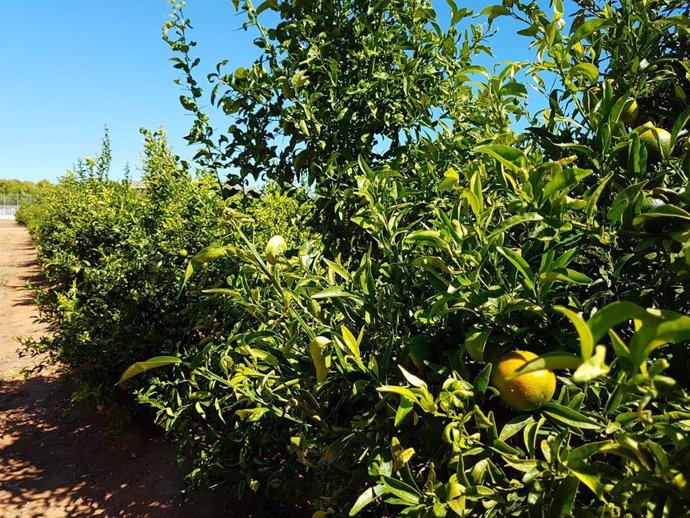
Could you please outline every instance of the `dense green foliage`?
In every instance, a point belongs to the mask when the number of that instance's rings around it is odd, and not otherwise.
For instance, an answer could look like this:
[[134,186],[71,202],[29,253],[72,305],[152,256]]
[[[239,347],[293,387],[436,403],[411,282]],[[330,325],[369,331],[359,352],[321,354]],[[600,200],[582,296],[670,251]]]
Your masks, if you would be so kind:
[[46,180],[42,180],[36,183],[28,181],[14,180],[0,179],[0,195],[16,194],[25,195],[38,195],[41,191],[49,189],[52,184]]
[[[188,95],[181,97],[183,108],[196,114],[196,121],[187,138],[192,143],[201,145],[196,158],[210,168],[231,168],[238,173],[229,179],[237,183],[249,177],[263,177],[285,183],[305,181],[314,187],[320,218],[310,223],[325,233],[342,237],[337,246],[344,250],[361,235],[348,222],[353,213],[351,181],[360,156],[373,166],[397,164],[413,172],[417,180],[431,186],[435,181],[437,168],[444,168],[465,156],[474,139],[464,132],[483,132],[483,125],[502,128],[509,124],[511,115],[524,113],[515,98],[526,91],[513,79],[517,67],[509,66],[495,84],[482,87],[498,90],[497,106],[492,110],[478,109],[468,78],[472,56],[489,49],[484,45],[485,35],[479,24],[464,35],[455,25],[473,13],[467,9],[455,10],[453,26],[443,31],[428,0],[397,0],[373,6],[368,2],[357,1],[264,3],[256,9],[250,1],[243,5],[247,18],[246,27],[259,33],[256,44],[263,52],[250,69],[242,67],[224,74],[222,61],[209,77],[213,84],[210,101],[231,119],[227,131],[218,134],[199,105],[204,92],[192,73],[199,62],[189,54],[196,43],[185,39],[191,24],[178,8],[166,26],[165,39],[178,56],[172,59],[185,76],[178,82],[188,88]],[[265,10],[275,10],[281,21],[274,27],[263,27],[258,15]]]
[[199,316],[184,311],[190,304],[190,295],[178,296],[181,271],[186,260],[179,252],[185,247],[198,249],[219,239],[223,235],[217,223],[223,204],[207,177],[192,179],[170,154],[163,134],[147,134],[143,166],[145,190],[134,189],[128,181],[108,180],[109,158],[79,162],[77,170],[63,177],[55,189],[39,203],[27,207],[23,216],[36,243],[47,282],[40,295],[40,304],[45,318],[60,330],[53,338],[37,345],[47,350],[82,379],[111,387],[133,356],[149,355],[164,351],[173,353],[180,343],[194,336],[193,324]]
[[[157,354],[173,354],[184,345],[195,344],[210,329],[217,325],[216,318],[227,311],[227,307],[200,296],[195,286],[179,292],[190,250],[197,251],[208,245],[226,241],[224,215],[244,206],[241,195],[225,201],[220,197],[216,177],[206,174],[193,177],[167,147],[165,133],[144,131],[143,189],[125,181],[109,180],[109,161],[107,133],[101,155],[78,163],[76,171],[68,173],[50,193],[23,208],[18,217],[25,223],[38,245],[38,252],[46,283],[40,288],[39,303],[45,320],[58,330],[53,337],[33,345],[38,350],[48,352],[82,382],[90,385],[102,395],[108,395],[123,371],[133,360]],[[273,220],[257,225],[253,233],[255,239],[265,242],[276,228],[285,231],[288,224],[282,221],[309,211],[292,200],[279,211],[273,211]],[[265,197],[255,194],[257,200],[249,202],[249,213],[264,214],[282,200],[282,193],[269,188]],[[207,268],[203,277],[193,279],[201,286],[213,286],[221,282],[225,274],[217,267]],[[307,234],[294,231],[296,236],[303,237]]]
[[[231,186],[254,174],[273,182],[259,195],[237,195],[221,201],[213,180],[191,180],[152,135],[147,140],[147,190],[141,193],[86,174],[63,180],[64,192],[80,201],[67,215],[55,205],[31,227],[48,273],[60,288],[46,291],[61,329],[51,349],[75,372],[90,366],[91,381],[112,380],[131,362],[119,385],[133,388],[195,461],[189,482],[240,494],[247,489],[312,502],[318,518],[328,515],[413,516],[683,516],[690,512],[690,320],[690,152],[688,135],[690,70],[687,4],[678,0],[575,1],[569,22],[558,0],[549,14],[534,3],[506,0],[481,12],[490,21],[509,15],[525,24],[521,33],[537,52],[533,63],[503,64],[493,72],[471,62],[477,53],[488,51],[485,28],[458,28],[471,13],[450,2],[452,27],[442,30],[428,1],[337,1],[244,3],[248,24],[259,31],[262,54],[252,68],[212,75],[211,101],[232,119],[227,132],[217,136],[201,108],[203,96],[181,5],[176,5],[165,35],[190,94],[180,101],[197,116],[188,140],[203,146],[196,159],[210,170],[232,167]],[[555,399],[537,410],[522,413],[502,406],[490,381],[493,361],[515,348],[540,354],[522,372],[550,368],[559,374]],[[133,280],[155,319],[119,319],[128,295],[116,291]],[[532,81],[547,108],[529,116],[525,81]],[[278,22],[265,28],[258,18],[268,10]],[[182,247],[195,253],[187,261],[172,252]],[[89,244],[73,258],[70,253],[83,239]],[[530,125],[518,131],[514,122],[527,117]],[[130,346],[137,331],[150,334]],[[292,187],[305,179],[310,189]]]
[[36,183],[35,182],[16,180],[6,180],[0,179],[0,203],[4,203],[8,205],[17,205],[21,206],[33,201],[37,201],[41,196],[49,192],[54,188],[53,184],[46,180],[42,180]]

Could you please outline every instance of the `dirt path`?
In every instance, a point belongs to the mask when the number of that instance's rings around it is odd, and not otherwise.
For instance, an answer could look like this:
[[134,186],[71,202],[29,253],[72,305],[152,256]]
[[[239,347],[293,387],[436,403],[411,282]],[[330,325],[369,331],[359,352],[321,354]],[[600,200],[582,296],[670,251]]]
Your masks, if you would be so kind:
[[182,475],[177,466],[175,449],[153,428],[131,430],[117,437],[107,433],[99,413],[69,405],[69,392],[54,372],[46,372],[24,379],[20,371],[35,364],[32,359],[18,357],[16,336],[41,336],[46,330],[34,321],[37,313],[32,301],[32,294],[22,287],[37,273],[34,247],[25,229],[12,221],[0,221],[0,518],[149,517],[239,518],[262,517],[290,517],[291,513],[271,511],[264,502],[256,499],[226,508],[219,500],[200,496],[182,504],[175,499],[183,485]]
[[26,231],[13,221],[0,220],[0,381],[16,378],[22,368],[34,366],[35,362],[26,358],[21,359],[17,353],[18,344],[14,337],[25,336],[41,336],[45,330],[41,325],[35,323],[36,311],[32,303],[30,294],[23,288],[28,280],[37,274],[34,247]]

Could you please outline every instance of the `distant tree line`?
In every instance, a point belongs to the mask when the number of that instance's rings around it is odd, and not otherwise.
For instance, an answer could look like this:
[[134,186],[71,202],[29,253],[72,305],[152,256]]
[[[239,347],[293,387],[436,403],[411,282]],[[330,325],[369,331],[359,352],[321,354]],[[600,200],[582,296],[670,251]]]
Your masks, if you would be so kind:
[[54,184],[47,180],[42,180],[38,182],[34,182],[12,179],[0,179],[0,195],[14,195],[18,194],[24,196],[36,196],[54,187]]

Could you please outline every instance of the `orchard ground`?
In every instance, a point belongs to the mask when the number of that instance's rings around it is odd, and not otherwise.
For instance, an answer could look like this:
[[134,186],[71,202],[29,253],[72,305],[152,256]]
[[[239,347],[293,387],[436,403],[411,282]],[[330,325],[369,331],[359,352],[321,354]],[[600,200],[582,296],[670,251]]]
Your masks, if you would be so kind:
[[70,404],[70,389],[53,368],[25,377],[23,370],[34,366],[38,360],[19,356],[17,337],[39,337],[47,330],[36,321],[37,313],[31,292],[25,289],[27,281],[36,280],[35,250],[26,229],[12,221],[0,221],[0,518],[51,518],[105,516],[158,518],[170,516],[203,518],[220,516],[241,518],[299,516],[293,513],[279,513],[257,498],[245,500],[240,504],[225,504],[216,498],[198,494],[184,504],[176,498],[184,485],[182,471],[177,465],[175,449],[155,428],[133,428],[116,435],[108,432],[105,421],[97,411]]

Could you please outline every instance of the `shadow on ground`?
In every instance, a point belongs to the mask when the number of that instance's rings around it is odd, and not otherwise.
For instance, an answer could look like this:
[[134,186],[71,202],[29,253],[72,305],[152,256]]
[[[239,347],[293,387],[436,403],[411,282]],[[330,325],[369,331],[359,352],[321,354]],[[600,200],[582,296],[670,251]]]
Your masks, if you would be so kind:
[[177,466],[175,448],[154,428],[137,428],[116,436],[106,433],[100,414],[73,407],[69,403],[67,387],[57,378],[40,376],[26,380],[0,381],[0,517],[25,518],[89,517],[94,516],[143,518],[175,517],[282,518],[301,518],[309,515],[295,510],[277,510],[259,497],[246,499],[239,503],[228,503],[215,496],[194,495],[185,503],[176,498],[183,486],[182,470]]

